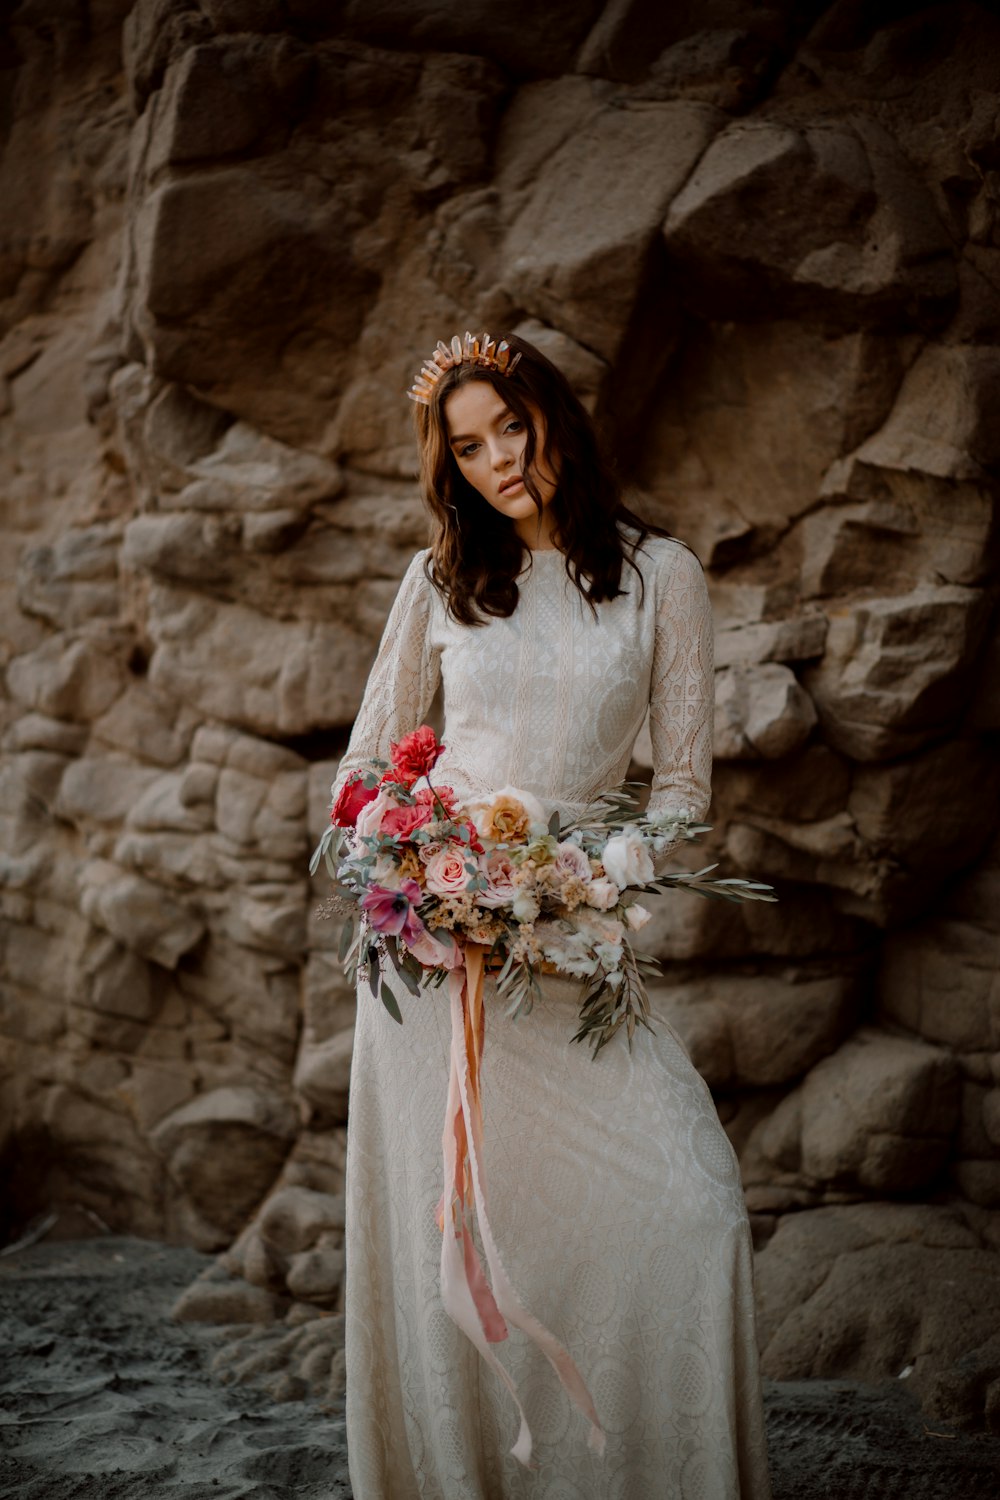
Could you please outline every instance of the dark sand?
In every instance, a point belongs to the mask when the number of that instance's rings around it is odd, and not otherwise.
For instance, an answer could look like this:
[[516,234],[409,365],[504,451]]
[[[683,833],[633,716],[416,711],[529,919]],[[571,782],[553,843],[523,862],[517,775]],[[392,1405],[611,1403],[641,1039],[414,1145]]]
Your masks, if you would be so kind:
[[[195,1252],[119,1237],[44,1243],[0,1257],[0,1391],[0,1497],[12,1500],[126,1500],[349,1500],[343,1412],[324,1412],[315,1404],[299,1401],[280,1404],[249,1388],[222,1384],[209,1368],[220,1337],[217,1330],[171,1323],[168,1310],[179,1293],[211,1259]],[[903,1385],[865,1387],[837,1381],[769,1385],[767,1392],[775,1500],[997,1500],[1000,1495],[1000,1436],[976,1437],[924,1422]]]

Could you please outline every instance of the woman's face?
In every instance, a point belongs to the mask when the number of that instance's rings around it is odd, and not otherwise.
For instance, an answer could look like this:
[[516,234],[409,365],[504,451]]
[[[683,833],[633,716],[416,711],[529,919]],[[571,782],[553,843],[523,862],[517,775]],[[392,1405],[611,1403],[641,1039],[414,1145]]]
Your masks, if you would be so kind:
[[536,455],[530,475],[542,503],[541,516],[524,483],[524,457],[527,440],[526,425],[509,410],[499,392],[486,381],[471,380],[455,388],[445,399],[444,410],[450,448],[460,472],[492,507],[511,520],[522,539],[531,547],[551,545],[547,509],[558,485],[558,460],[556,455],[545,455],[546,431],[541,413],[534,413]]

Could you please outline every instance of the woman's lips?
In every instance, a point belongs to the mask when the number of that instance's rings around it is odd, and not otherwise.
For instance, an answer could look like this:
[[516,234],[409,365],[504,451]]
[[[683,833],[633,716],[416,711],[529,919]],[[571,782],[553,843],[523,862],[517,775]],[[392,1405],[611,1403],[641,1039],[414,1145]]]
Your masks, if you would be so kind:
[[523,488],[523,481],[520,475],[509,478],[502,483],[499,488],[499,494],[504,495],[511,494]]

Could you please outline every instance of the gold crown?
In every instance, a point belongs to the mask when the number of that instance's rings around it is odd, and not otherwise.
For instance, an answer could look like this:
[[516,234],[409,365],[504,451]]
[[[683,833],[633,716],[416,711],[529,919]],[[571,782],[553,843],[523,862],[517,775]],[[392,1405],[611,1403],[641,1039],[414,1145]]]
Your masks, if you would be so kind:
[[407,394],[410,399],[425,405],[430,405],[434,388],[445,372],[463,363],[469,363],[496,370],[507,376],[512,375],[521,358],[521,353],[514,353],[506,340],[501,340],[498,345],[486,332],[476,339],[467,330],[463,340],[456,334],[449,345],[439,341],[429,360],[425,361],[417,380]]

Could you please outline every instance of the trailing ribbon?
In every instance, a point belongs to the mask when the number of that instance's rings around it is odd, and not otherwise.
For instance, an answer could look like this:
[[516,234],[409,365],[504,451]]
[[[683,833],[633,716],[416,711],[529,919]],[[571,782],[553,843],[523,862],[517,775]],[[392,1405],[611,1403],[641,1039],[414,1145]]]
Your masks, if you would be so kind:
[[[465,967],[448,973],[452,1027],[449,1086],[443,1137],[444,1191],[438,1206],[438,1223],[442,1230],[441,1293],[445,1310],[504,1383],[519,1410],[520,1430],[511,1454],[526,1467],[532,1468],[532,1440],[516,1384],[489,1346],[508,1337],[508,1323],[526,1333],[548,1358],[566,1391],[591,1424],[587,1446],[602,1456],[606,1442],[592,1399],[573,1359],[551,1332],[523,1306],[507,1276],[488,1219],[482,1151],[483,1126],[480,1075],[485,1028],[483,1000],[485,947],[471,943],[464,945]],[[493,1287],[488,1283],[471,1232],[473,1212],[478,1222]]]

